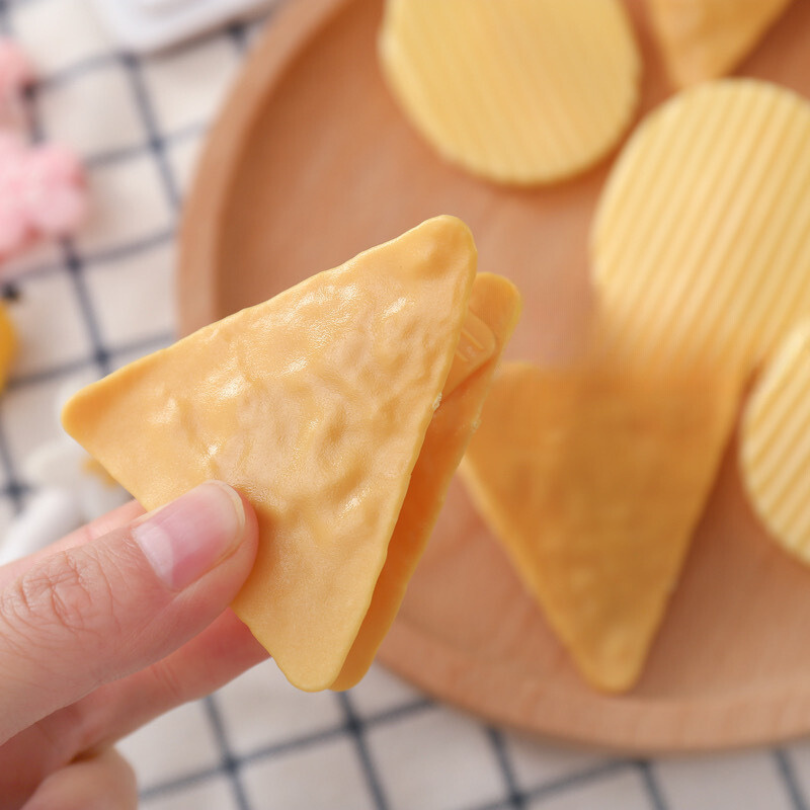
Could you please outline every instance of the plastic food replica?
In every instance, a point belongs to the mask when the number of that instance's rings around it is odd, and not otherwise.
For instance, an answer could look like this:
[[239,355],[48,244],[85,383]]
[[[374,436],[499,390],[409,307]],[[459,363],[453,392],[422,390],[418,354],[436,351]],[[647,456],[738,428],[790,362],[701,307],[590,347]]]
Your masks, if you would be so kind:
[[476,252],[470,231],[457,218],[440,217],[426,222],[398,238],[305,281],[270,300],[204,328],[167,349],[137,361],[81,391],[65,406],[63,425],[147,510],[156,508],[208,478],[223,479],[245,494],[258,512],[261,546],[255,566],[233,607],[293,684],[305,690],[349,688],[363,676],[395,615],[480,412],[498,358],[516,324],[520,306],[515,286],[501,277],[476,273]]
[[[223,478],[247,494],[258,511],[262,538],[259,561],[233,606],[295,685],[307,690],[348,688],[362,677],[392,621],[466,447],[460,469],[474,502],[585,679],[597,689],[621,693],[637,683],[673,592],[748,387],[758,370],[764,369],[745,408],[740,432],[741,467],[751,502],[776,541],[802,561],[810,562],[808,410],[802,398],[810,388],[810,102],[787,90],[754,80],[705,81],[728,73],[752,50],[787,4],[787,0],[648,0],[649,11],[674,86],[692,86],[653,111],[627,140],[602,191],[590,233],[590,266],[597,303],[588,350],[575,363],[556,370],[515,362],[494,370],[518,318],[519,294],[503,277],[475,274],[475,252],[469,232],[457,219],[442,217],[133,364],[82,391],[65,409],[64,425],[146,508],[154,508],[209,477]],[[486,180],[514,185],[551,184],[583,172],[608,154],[629,127],[638,99],[642,65],[631,27],[618,0],[561,3],[554,0],[388,0],[379,42],[382,72],[404,115],[444,159]]]
[[629,125],[638,101],[642,65],[632,28],[620,0],[590,0],[586,3],[552,0],[388,0],[380,40],[381,65],[389,86],[416,129],[449,161],[492,181],[520,185],[552,183],[584,171],[608,153]]
[[806,564],[810,564],[810,449],[810,410],[810,321],[804,320],[789,335],[766,370],[746,408],[742,423],[740,443],[743,478],[754,506],[771,535],[790,553]]
[[[577,367],[555,372],[511,364],[498,376],[462,468],[472,495],[585,677],[598,688],[620,692],[635,684],[678,579],[688,547],[732,430],[744,388],[756,367],[770,358],[810,306],[810,104],[792,92],[760,81],[726,80],[698,86],[661,106],[634,133],[613,169],[599,203],[591,236],[591,265],[600,307],[591,355]],[[803,555],[809,527],[796,521],[796,505],[810,490],[805,470],[810,453],[800,440],[808,411],[798,403],[801,381],[810,374],[802,349],[807,343],[806,325],[779,356],[752,403],[744,440],[745,468],[753,500],[773,532]],[[782,478],[773,480],[774,461],[781,463]]]
[[654,29],[660,42],[668,73],[675,87],[686,87],[702,81],[720,78],[730,73],[750,53],[792,0],[647,0]]

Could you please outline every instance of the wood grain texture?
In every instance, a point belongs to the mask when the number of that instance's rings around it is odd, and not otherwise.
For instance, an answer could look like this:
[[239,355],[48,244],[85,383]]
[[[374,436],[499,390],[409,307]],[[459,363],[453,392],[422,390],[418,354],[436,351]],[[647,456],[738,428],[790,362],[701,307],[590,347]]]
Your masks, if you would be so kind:
[[[592,302],[585,255],[591,216],[610,161],[577,180],[552,188],[520,191],[488,185],[442,163],[409,127],[383,85],[376,59],[376,35],[381,13],[380,0],[290,0],[260,41],[208,141],[183,221],[179,282],[180,322],[184,333],[261,300],[441,212],[455,214],[470,224],[479,246],[479,268],[505,274],[517,283],[526,298],[526,312],[508,352],[509,357],[562,364],[581,344]],[[770,742],[810,732],[810,646],[805,642],[810,618],[810,573],[781,553],[758,526],[742,493],[732,446],[696,536],[687,567],[640,684],[622,698],[603,696],[584,685],[548,628],[540,610],[522,590],[503,553],[475,513],[460,483],[454,482],[438,527],[380,656],[388,666],[432,694],[490,719],[580,744],[643,752],[706,750]],[[738,72],[780,82],[810,97],[807,55],[810,3],[797,1]],[[628,0],[644,58],[642,114],[671,94],[639,0]]]

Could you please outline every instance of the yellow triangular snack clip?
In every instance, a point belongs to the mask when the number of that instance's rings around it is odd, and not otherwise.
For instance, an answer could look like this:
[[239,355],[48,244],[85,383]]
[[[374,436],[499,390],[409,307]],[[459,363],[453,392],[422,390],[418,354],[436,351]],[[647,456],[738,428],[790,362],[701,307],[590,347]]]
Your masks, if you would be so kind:
[[788,337],[764,372],[747,407],[742,421],[740,451],[744,481],[752,502],[761,519],[776,541],[790,553],[810,565],[810,411],[810,321],[804,320]]
[[680,573],[691,536],[713,479],[733,414],[734,393],[696,375],[650,380],[649,375],[604,361],[575,370],[545,371],[528,364],[507,364],[497,376],[484,408],[482,423],[470,444],[460,471],[480,511],[504,545],[526,587],[542,605],[548,619],[587,680],[600,690],[623,691],[636,682]]
[[791,0],[648,0],[653,25],[662,47],[669,75],[676,86],[685,87],[701,81],[719,78],[731,72],[748,55],[787,6]]
[[[233,606],[294,685],[307,690],[351,687],[366,670],[399,605],[404,589],[440,508],[445,489],[473,428],[496,360],[517,319],[518,297],[511,283],[493,276],[475,277],[476,253],[469,229],[453,217],[439,217],[330,271],[316,275],[273,299],[207,327],[163,351],[137,361],[82,391],[65,407],[64,427],[150,510],[209,478],[223,479],[245,494],[258,512],[261,546],[255,566]],[[449,375],[453,389],[439,407],[442,392]],[[450,374],[457,348],[462,371]]]

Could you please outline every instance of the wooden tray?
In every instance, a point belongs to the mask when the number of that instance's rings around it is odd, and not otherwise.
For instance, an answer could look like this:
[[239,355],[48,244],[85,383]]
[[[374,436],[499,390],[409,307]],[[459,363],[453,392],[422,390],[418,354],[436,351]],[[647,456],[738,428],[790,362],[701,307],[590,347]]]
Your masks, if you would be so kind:
[[[586,268],[586,239],[593,208],[608,166],[552,189],[517,191],[487,185],[443,164],[408,126],[384,87],[377,67],[375,42],[382,9],[380,0],[290,0],[258,44],[208,141],[184,220],[179,281],[180,321],[184,333],[269,297],[313,273],[332,266],[441,212],[459,215],[472,227],[480,250],[479,268],[507,274],[522,288],[528,306],[508,355],[560,363],[575,344],[591,303]],[[639,686],[626,697],[606,697],[585,687],[456,481],[428,550],[380,656],[386,665],[431,694],[495,721],[584,744],[642,752],[714,749],[775,741],[810,731],[810,574],[776,550],[756,524],[743,497],[731,448],[693,547],[684,576]],[[810,95],[810,2],[796,2],[745,66],[744,73],[774,80]],[[628,0],[644,54],[643,113],[670,93],[639,0]]]

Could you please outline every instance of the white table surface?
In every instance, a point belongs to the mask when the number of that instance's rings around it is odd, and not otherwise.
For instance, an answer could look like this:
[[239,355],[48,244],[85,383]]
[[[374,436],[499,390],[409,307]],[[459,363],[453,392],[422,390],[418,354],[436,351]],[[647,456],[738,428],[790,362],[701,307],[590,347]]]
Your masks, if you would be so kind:
[[[810,806],[810,748],[807,743],[717,756],[634,760],[572,750],[489,726],[429,700],[376,665],[362,684],[347,694],[305,694],[292,689],[269,661],[207,699],[181,707],[124,740],[119,747],[137,768],[143,807],[152,810],[375,810],[479,810],[501,808],[632,810],[797,810]],[[27,47],[42,76],[31,96],[33,132],[78,148],[88,166],[93,215],[86,228],[72,241],[38,247],[10,266],[20,298],[9,306],[22,342],[10,385],[0,399],[0,528],[35,494],[21,471],[32,450],[60,435],[53,401],[66,382],[90,380],[171,341],[174,329],[173,279],[177,217],[203,135],[229,86],[258,26],[237,25],[163,56],[137,59],[117,51],[86,0],[0,0],[0,26]]]

